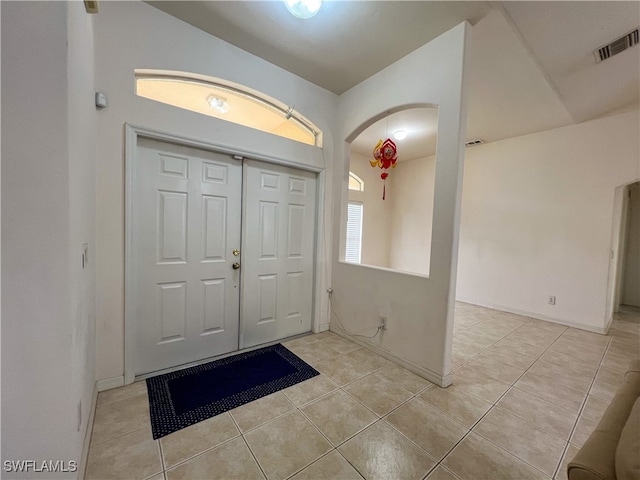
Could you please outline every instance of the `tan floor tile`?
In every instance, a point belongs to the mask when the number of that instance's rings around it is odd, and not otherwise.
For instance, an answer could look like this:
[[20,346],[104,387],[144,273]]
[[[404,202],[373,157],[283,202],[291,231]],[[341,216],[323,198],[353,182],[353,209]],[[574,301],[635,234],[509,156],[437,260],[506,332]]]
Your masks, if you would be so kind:
[[482,371],[489,376],[506,383],[512,384],[525,372],[526,368],[512,366],[505,363],[499,358],[488,356],[482,353],[470,360],[466,365],[472,368],[476,368]]
[[566,331],[568,327],[558,324],[541,320],[530,318],[526,326],[534,327],[549,331],[556,332],[560,334]]
[[510,384],[495,379],[487,375],[480,369],[467,367],[466,365],[455,372],[453,379],[453,383],[468,391],[472,394],[488,402],[493,403],[510,388]]
[[96,406],[96,411],[91,441],[91,445],[96,445],[133,431],[146,427],[150,425],[149,406],[148,398],[146,393],[130,397]]
[[453,385],[445,389],[438,387],[434,387],[419,395],[419,398],[423,400],[440,411],[469,428],[470,428],[491,408],[492,404],[476,397],[460,387]]
[[376,371],[377,374],[383,377],[408,391],[415,394],[423,390],[428,387],[432,387],[435,385],[427,380],[417,375],[406,369],[394,364],[391,364]]
[[98,393],[97,405],[102,405],[127,398],[147,393],[146,381],[139,381],[125,386],[103,391]]
[[173,433],[161,438],[160,440],[165,468],[168,468],[186,460],[191,457],[228,440],[240,434],[229,413],[226,412]]
[[332,358],[341,354],[329,348],[321,347],[319,342],[308,343],[298,346],[286,347],[292,352],[313,366],[321,361]]
[[277,392],[231,410],[230,412],[242,432],[245,432],[269,421],[285,413],[294,409],[295,407],[282,392]]
[[581,391],[574,390],[565,386],[560,382],[555,383],[551,381],[549,377],[541,376],[531,372],[527,372],[513,385],[517,388],[539,397],[551,403],[562,407],[576,413],[580,410],[586,394]]
[[147,479],[148,480],[165,480],[165,477],[164,472],[156,475]]
[[565,440],[568,440],[574,425],[578,414],[548,402],[531,394],[513,387],[497,404],[501,408],[531,423],[544,430]]
[[149,428],[143,428],[108,441],[91,447],[89,453],[85,478],[89,480],[93,479],[102,480],[127,478],[132,480],[137,479],[144,479],[163,471],[158,442],[153,440]]
[[511,348],[506,348],[497,344],[496,344],[480,354],[479,357],[489,357],[500,361],[507,365],[524,369],[525,370],[531,366],[537,359],[537,357],[520,353]]
[[366,480],[417,479],[423,478],[435,464],[434,460],[382,420],[371,426],[342,445],[338,450],[360,473]]
[[579,450],[579,448],[571,444],[569,444],[567,449],[564,455],[559,468],[555,476],[554,475],[554,480],[568,480],[567,471],[568,463],[571,462]]
[[294,476],[289,480],[363,480],[359,474],[344,458],[341,454],[334,450]]
[[351,363],[360,365],[369,370],[374,371],[394,364],[385,358],[370,351],[364,348],[349,353],[344,357]]
[[562,338],[571,338],[576,340],[580,343],[584,345],[594,345],[602,347],[607,345],[609,341],[610,337],[608,336],[583,330],[572,328],[567,328],[567,330],[563,333]]
[[378,415],[383,416],[411,397],[413,394],[386,379],[386,378],[374,373],[367,376],[345,387],[344,390],[355,397],[359,401]]
[[472,432],[443,460],[443,465],[463,480],[519,480],[548,479],[543,473],[485,439]]
[[365,376],[374,370],[358,364],[354,362],[345,355],[340,355],[340,356],[319,362],[314,365],[316,369],[328,377],[339,386],[345,385]]
[[590,395],[596,396],[609,401],[613,399],[613,397],[623,382],[624,375],[617,371],[602,366],[598,371],[592,386],[589,392]]
[[206,452],[174,468],[167,471],[167,480],[192,480],[196,479],[219,480],[264,480],[264,476],[242,438],[239,437]]
[[561,352],[573,356],[573,358],[579,358],[584,362],[590,363],[600,361],[605,350],[605,346],[599,346],[589,345],[587,349],[586,347],[578,341],[561,338],[548,350],[552,352]]
[[494,408],[474,427],[473,431],[482,436],[526,462],[542,471],[549,476],[553,476],[561,458],[566,442],[558,437],[547,433],[528,422],[500,408]]
[[287,349],[292,350],[292,348],[300,347],[306,345],[316,342],[319,339],[314,338],[314,335],[307,335],[290,340],[282,342],[282,345],[286,347]]
[[553,364],[564,367],[571,364],[572,369],[578,371],[583,374],[588,374],[592,377],[594,376],[600,363],[601,355],[590,357],[583,356],[577,357],[573,354],[559,349],[550,349],[541,356],[540,359]]
[[334,445],[338,445],[376,421],[378,417],[349,395],[340,390],[324,397],[319,400],[308,405],[301,410]]
[[391,425],[414,442],[436,460],[440,460],[468,431],[466,427],[450,418],[431,406],[416,397],[388,415],[385,420]]
[[319,375],[305,381],[283,390],[282,391],[294,405],[299,407],[333,391],[337,389],[337,385],[324,375]]
[[244,437],[266,475],[270,480],[286,478],[310,464],[331,450],[331,445],[299,411],[294,411],[247,433]]
[[579,369],[571,368],[571,364],[564,365],[559,365],[540,359],[526,372],[549,378],[549,383],[556,385],[560,384],[564,387],[578,391],[587,392],[593,380],[595,371],[580,371]]
[[513,337],[514,333],[501,340],[494,345],[494,347],[498,347],[502,349],[506,349],[518,353],[538,358],[547,348],[547,346],[538,346],[528,343],[517,337]]
[[357,344],[339,336],[334,336],[320,341],[319,345],[324,348],[327,348],[340,354],[346,354],[352,352],[356,350],[360,350],[362,347]]
[[609,401],[590,395],[589,394],[570,440],[571,443],[579,447],[581,447],[598,424],[609,404]]
[[601,365],[607,368],[624,374],[628,369],[630,361],[629,354],[615,349],[608,349],[603,358]]
[[458,478],[452,473],[441,465],[438,465],[426,478],[425,480],[457,480]]

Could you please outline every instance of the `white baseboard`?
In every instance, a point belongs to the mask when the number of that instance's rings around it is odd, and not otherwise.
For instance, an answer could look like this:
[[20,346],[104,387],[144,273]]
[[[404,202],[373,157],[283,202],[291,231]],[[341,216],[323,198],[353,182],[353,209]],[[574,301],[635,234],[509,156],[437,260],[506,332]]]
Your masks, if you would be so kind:
[[599,328],[551,317],[537,313],[517,309],[501,305],[493,304],[463,297],[459,297],[455,300],[461,302],[514,314],[533,318],[565,326],[592,332],[605,335],[608,331],[611,321],[611,319],[605,328]]
[[85,478],[86,469],[88,458],[90,443],[92,435],[94,421],[98,394],[98,382],[95,382],[93,391],[90,410],[85,433],[83,445],[83,449],[77,476],[78,480],[81,480]]
[[320,333],[326,331],[328,331],[330,328],[330,324],[326,323],[328,324],[322,324],[318,326],[317,331],[313,332],[316,333]]
[[388,351],[348,334],[345,330],[330,324],[329,326],[331,331],[369,350],[389,360],[431,382],[443,388],[448,387],[452,382],[452,378],[451,374],[443,376],[423,367],[421,367],[403,359]]
[[100,392],[123,386],[124,384],[124,375],[120,376],[100,380],[96,383],[97,387],[97,391]]

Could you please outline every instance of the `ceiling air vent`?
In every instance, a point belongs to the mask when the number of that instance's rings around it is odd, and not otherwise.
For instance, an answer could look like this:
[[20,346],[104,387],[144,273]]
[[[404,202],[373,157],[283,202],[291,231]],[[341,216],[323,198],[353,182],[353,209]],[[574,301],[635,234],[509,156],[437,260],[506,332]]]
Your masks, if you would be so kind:
[[479,139],[475,139],[475,140],[468,141],[465,143],[465,147],[470,147],[482,144],[484,143],[483,140]]
[[599,63],[639,43],[640,43],[639,30],[637,27],[636,29],[619,38],[595,51],[594,54],[596,58],[596,62]]

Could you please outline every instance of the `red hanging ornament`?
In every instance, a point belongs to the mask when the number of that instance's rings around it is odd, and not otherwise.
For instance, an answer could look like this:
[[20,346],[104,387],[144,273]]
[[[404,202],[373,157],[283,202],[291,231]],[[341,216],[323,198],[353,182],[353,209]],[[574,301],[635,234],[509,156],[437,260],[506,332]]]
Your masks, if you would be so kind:
[[[395,168],[397,164],[397,148],[394,142],[389,137],[385,141],[379,140],[375,147],[374,146],[373,155],[374,159],[370,161],[371,166],[375,168],[376,166],[384,170],[391,168]],[[383,194],[382,199],[385,200],[386,194],[386,179],[389,175],[385,170],[381,174],[381,179],[385,182],[383,185]]]

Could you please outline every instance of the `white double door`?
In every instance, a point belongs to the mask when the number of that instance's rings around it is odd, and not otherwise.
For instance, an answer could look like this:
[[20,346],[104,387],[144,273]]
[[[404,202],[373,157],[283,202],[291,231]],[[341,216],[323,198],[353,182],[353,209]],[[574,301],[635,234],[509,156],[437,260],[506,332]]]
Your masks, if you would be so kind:
[[138,375],[169,368],[310,331],[312,318],[316,200],[316,175],[310,172],[249,160],[238,160],[229,155],[139,137],[133,171],[132,205],[131,266],[134,270],[128,292],[134,305],[135,340],[134,371]]

